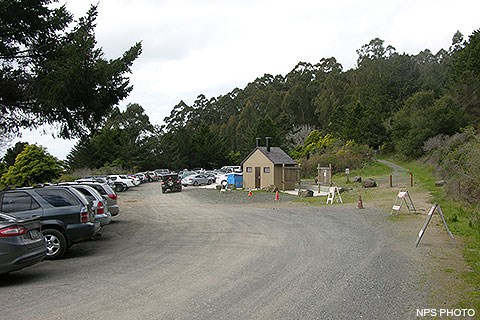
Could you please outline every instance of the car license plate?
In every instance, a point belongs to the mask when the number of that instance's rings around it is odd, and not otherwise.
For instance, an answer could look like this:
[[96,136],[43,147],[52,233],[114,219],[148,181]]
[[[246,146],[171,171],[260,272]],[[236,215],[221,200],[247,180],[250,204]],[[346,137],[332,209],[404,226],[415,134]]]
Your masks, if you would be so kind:
[[33,240],[40,239],[42,237],[41,233],[37,230],[30,230],[29,233],[31,239]]

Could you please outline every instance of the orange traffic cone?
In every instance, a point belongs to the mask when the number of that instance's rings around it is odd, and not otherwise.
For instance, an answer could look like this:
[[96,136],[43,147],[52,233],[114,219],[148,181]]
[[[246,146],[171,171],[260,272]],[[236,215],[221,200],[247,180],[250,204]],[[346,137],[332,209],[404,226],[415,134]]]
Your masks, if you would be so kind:
[[253,195],[251,190],[249,190],[248,195],[248,197],[252,197],[252,195]]
[[364,209],[363,203],[361,195],[359,195],[358,205],[358,209]]
[[279,201],[279,193],[277,189],[275,197],[275,201]]

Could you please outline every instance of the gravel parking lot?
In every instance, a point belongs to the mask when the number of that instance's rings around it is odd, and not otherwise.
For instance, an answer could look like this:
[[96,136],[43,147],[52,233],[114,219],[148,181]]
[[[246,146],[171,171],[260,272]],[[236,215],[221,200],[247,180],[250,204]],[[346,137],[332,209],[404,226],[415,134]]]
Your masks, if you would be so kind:
[[289,202],[292,196],[282,194],[279,202],[274,200],[274,193],[255,193],[253,197],[247,197],[245,192],[226,193],[211,189],[188,187],[180,193],[161,194],[159,183],[149,183],[123,193],[119,197],[121,212],[111,225],[104,228],[101,238],[73,246],[64,259],[44,262],[31,268],[0,277],[1,319],[30,319],[38,317],[49,319],[323,319],[415,319],[415,309],[427,306],[423,274],[417,260],[421,259],[421,250],[410,255],[397,244],[406,238],[383,213],[371,207],[361,211],[351,204],[314,207]]

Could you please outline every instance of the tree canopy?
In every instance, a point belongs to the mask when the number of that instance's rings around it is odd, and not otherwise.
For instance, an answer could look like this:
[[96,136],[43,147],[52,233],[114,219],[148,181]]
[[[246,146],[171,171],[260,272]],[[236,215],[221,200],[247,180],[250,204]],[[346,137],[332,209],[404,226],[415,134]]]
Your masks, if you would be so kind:
[[[394,151],[408,158],[415,158],[424,154],[424,142],[437,135],[453,135],[465,126],[478,123],[480,106],[478,96],[480,84],[478,78],[479,32],[475,31],[466,42],[458,31],[453,35],[451,47],[434,53],[426,49],[415,55],[399,54],[394,47],[377,38],[358,49],[358,65],[346,72],[334,57],[320,59],[317,63],[299,62],[287,75],[275,75],[265,74],[243,87],[211,99],[201,93],[191,105],[181,101],[173,108],[161,127],[148,131],[148,139],[139,139],[141,132],[129,129],[128,123],[119,124],[127,118],[139,128],[153,128],[149,123],[141,120],[143,109],[128,107],[124,114],[115,109],[100,131],[77,146],[69,157],[69,163],[74,164],[81,146],[91,148],[97,139],[99,145],[116,145],[115,150],[106,158],[96,154],[93,161],[86,156],[77,164],[88,163],[92,167],[102,166],[106,162],[122,158],[122,163],[132,167],[152,168],[158,166],[176,169],[204,166],[210,168],[227,164],[239,164],[255,146],[256,138],[269,136],[273,145],[281,147],[299,157],[311,157],[310,147],[302,147],[313,129],[322,137],[330,137],[339,141],[353,141],[355,145]],[[116,152],[123,148],[122,154],[129,155],[126,159]],[[320,153],[322,148],[313,148]]]
[[73,17],[66,9],[64,5],[54,7],[58,0],[41,0],[37,1],[17,0],[5,0],[0,2],[0,126],[7,132],[17,132],[22,128],[50,124],[58,126],[58,135],[65,138],[84,137],[102,126],[104,119],[122,99],[128,96],[132,88],[127,77],[133,62],[141,53],[141,43],[137,43],[125,52],[120,58],[106,59],[101,48],[97,47],[94,30],[97,16],[97,6],[91,6],[87,13],[74,24]]

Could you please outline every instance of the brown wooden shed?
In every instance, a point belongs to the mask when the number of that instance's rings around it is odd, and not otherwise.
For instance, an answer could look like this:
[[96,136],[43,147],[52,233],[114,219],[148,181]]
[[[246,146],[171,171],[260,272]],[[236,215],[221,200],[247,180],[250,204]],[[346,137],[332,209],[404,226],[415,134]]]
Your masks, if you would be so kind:
[[262,147],[258,146],[252,151],[241,164],[243,169],[243,188],[259,189],[273,185],[274,185],[280,190],[294,190],[300,179],[300,168],[294,160],[279,147]]

